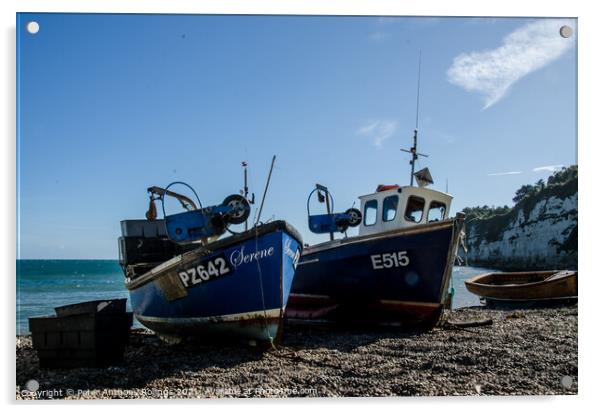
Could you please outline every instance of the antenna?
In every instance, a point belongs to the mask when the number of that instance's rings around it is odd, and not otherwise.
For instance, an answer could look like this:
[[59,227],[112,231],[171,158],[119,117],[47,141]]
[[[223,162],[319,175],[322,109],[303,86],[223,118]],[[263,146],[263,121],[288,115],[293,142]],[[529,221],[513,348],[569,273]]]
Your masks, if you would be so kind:
[[413,145],[409,150],[403,149],[400,150],[412,154],[412,159],[410,160],[411,170],[411,175],[410,186],[413,186],[414,179],[415,163],[419,156],[428,157],[428,155],[417,152],[417,140],[418,130],[419,108],[420,87],[421,67],[421,50],[419,51],[418,68],[418,83],[417,88],[416,111],[416,119],[413,140]]
[[419,129],[418,128],[419,112],[419,104],[420,90],[421,70],[421,49],[419,50],[418,69],[418,79],[417,90],[416,109],[416,113],[415,130]]

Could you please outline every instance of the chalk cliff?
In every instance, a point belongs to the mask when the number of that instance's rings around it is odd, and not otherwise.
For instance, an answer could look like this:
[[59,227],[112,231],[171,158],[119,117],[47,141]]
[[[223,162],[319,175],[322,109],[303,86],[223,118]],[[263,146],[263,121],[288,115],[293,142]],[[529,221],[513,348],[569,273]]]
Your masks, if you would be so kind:
[[566,182],[546,186],[534,194],[519,201],[508,213],[484,219],[467,216],[466,228],[466,243],[468,250],[468,265],[489,267],[510,270],[561,269],[577,269],[577,232],[578,216],[577,212],[578,196],[576,171],[575,176]]

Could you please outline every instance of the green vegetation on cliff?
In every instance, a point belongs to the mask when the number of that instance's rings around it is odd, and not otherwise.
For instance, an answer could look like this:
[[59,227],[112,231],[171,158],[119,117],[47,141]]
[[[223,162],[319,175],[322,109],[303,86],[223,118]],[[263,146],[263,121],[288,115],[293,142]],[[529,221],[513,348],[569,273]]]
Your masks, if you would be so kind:
[[[527,220],[533,209],[540,201],[555,197],[562,200],[575,194],[578,189],[578,167],[574,165],[567,168],[563,168],[550,176],[546,182],[540,180],[533,185],[524,185],[517,190],[513,199],[515,205],[511,208],[507,206],[498,207],[488,206],[467,207],[462,210],[466,215],[466,226],[467,232],[477,239],[472,239],[471,243],[479,243],[483,240],[490,242],[500,240],[504,231],[517,219],[520,210],[522,211],[526,220],[520,226],[528,224]],[[577,227],[570,235],[565,244],[557,246],[562,250],[576,250]],[[559,219],[571,211],[563,211],[558,215]]]

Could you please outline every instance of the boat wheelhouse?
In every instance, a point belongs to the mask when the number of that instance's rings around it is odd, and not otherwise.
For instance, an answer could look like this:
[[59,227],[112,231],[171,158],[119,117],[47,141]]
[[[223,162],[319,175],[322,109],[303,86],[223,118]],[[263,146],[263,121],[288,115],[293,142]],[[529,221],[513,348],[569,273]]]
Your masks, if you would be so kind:
[[447,219],[451,205],[452,195],[422,187],[391,185],[379,185],[375,193],[359,196],[363,218],[359,230],[359,236],[384,232],[386,231],[440,221]]

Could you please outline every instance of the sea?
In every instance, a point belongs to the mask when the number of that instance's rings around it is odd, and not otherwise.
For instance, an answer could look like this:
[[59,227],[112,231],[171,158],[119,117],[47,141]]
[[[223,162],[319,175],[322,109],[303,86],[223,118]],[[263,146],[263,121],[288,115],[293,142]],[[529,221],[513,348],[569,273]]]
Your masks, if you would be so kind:
[[[124,276],[118,261],[114,260],[17,260],[16,309],[16,335],[23,335],[28,333],[28,318],[54,314],[54,308],[58,306],[93,300],[123,298],[128,298],[128,292],[124,285]],[[465,266],[456,266],[453,271],[452,284],[454,291],[453,307],[456,308],[480,305],[479,298],[468,292],[464,285],[464,280],[482,272],[493,271],[484,268]],[[138,322],[134,321],[134,327],[142,327]],[[131,310],[128,300],[128,312]]]

